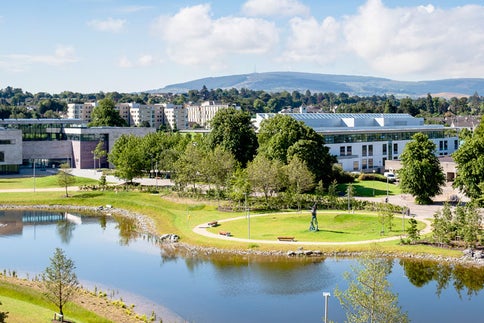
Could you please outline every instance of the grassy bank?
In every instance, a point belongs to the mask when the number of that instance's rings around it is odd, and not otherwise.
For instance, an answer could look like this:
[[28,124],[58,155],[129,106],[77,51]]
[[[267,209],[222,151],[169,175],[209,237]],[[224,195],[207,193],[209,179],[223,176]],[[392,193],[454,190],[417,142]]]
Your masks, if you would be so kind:
[[[2,304],[0,307],[0,311],[8,313],[7,323],[28,323],[49,322],[58,310],[42,293],[40,282],[0,275],[0,300]],[[75,296],[72,301],[67,303],[64,308],[64,319],[78,323],[103,323],[130,322],[142,322],[142,320],[133,313],[128,313],[121,307],[103,297],[100,297],[86,291],[80,290]]]

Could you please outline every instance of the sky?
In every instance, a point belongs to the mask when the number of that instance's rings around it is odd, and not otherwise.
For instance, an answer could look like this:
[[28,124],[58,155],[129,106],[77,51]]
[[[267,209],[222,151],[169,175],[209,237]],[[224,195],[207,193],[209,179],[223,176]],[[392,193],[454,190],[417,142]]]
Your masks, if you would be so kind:
[[2,0],[0,11],[0,89],[9,86],[33,93],[46,92],[53,94],[68,91],[85,93],[104,92],[136,92],[154,89],[199,78],[259,72],[284,71],[386,77],[395,80],[417,81],[463,77],[484,78],[484,0],[208,0]]

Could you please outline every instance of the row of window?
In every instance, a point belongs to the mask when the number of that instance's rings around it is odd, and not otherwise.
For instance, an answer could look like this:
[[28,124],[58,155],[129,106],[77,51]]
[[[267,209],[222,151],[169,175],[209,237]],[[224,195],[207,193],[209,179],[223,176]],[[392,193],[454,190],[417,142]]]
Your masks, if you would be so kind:
[[[361,153],[362,157],[373,156],[374,152],[373,151],[373,145],[362,145],[362,149]],[[340,146],[340,156],[351,156],[352,154],[352,146]],[[382,155],[388,155],[388,151],[390,148],[392,144],[388,143],[389,144],[386,143],[382,144]],[[398,144],[394,142],[393,147],[393,154],[398,154]]]
[[[394,141],[411,140],[413,135],[417,132],[403,132],[387,133],[381,132],[383,133],[371,133],[349,134],[329,135],[323,134],[326,144],[350,143],[359,142],[365,142],[388,141]],[[456,135],[450,132],[451,131],[441,130],[428,131],[420,130],[424,133],[431,139],[443,138],[451,136],[455,136]]]

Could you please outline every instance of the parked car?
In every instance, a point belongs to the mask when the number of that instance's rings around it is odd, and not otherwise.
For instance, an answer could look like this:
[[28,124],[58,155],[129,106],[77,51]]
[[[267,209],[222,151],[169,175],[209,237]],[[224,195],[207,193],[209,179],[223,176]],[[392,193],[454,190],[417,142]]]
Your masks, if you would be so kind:
[[384,172],[384,176],[387,178],[388,182],[391,182],[392,183],[396,181],[396,177],[394,173],[390,172]]

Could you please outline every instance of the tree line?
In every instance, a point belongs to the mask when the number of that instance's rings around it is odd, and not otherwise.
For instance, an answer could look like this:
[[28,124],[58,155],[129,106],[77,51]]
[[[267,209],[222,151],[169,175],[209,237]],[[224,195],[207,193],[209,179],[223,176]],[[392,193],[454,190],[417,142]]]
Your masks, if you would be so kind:
[[141,104],[172,103],[177,104],[196,104],[206,101],[218,101],[225,104],[233,104],[252,114],[257,113],[276,113],[285,109],[292,109],[307,105],[320,112],[361,113],[407,113],[413,116],[431,117],[451,115],[480,115],[484,113],[484,98],[476,92],[472,96],[446,99],[442,97],[433,97],[428,93],[426,97],[412,98],[408,97],[398,98],[393,95],[376,95],[362,97],[345,93],[321,92],[312,92],[308,90],[304,92],[294,91],[290,92],[284,91],[272,93],[261,90],[239,89],[208,89],[204,86],[199,90],[190,90],[186,93],[165,93],[161,94],[143,93],[136,93],[102,92],[85,94],[76,92],[65,91],[58,94],[51,94],[44,92],[33,94],[18,88],[7,87],[0,90],[0,117],[4,119],[13,118],[56,118],[67,112],[67,103],[80,103],[96,101],[108,98],[112,99],[115,103],[126,103],[135,102]]
[[197,190],[200,184],[204,184],[215,194],[240,202],[253,192],[261,193],[264,197],[266,204],[270,204],[272,198],[282,192],[294,198],[306,192],[311,192],[318,186],[327,187],[334,181],[342,182],[352,180],[351,176],[347,175],[339,168],[334,165],[337,158],[329,153],[329,148],[325,146],[324,138],[302,122],[285,115],[278,115],[273,118],[263,121],[258,136],[252,126],[250,113],[230,108],[219,111],[211,122],[212,131],[206,135],[158,132],[139,137],[132,135],[124,135],[117,140],[108,156],[109,161],[114,165],[117,176],[129,182],[134,178],[156,173],[169,174],[180,190]]

